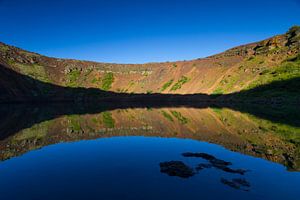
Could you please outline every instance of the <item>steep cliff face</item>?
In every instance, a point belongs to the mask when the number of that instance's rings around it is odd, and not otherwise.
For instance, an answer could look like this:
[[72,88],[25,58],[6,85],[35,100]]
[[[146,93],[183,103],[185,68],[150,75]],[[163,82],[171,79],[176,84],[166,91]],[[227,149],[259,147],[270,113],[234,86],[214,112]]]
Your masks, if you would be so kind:
[[55,94],[57,91],[50,87],[49,85],[59,86],[71,88],[95,88],[107,91],[112,91],[118,93],[154,93],[189,94],[195,93],[216,94],[226,94],[249,89],[278,80],[284,80],[296,77],[300,77],[299,68],[299,61],[300,39],[300,27],[293,27],[285,34],[276,36],[259,42],[237,47],[216,55],[205,58],[187,61],[139,64],[124,64],[102,63],[76,60],[51,58],[0,43],[0,84],[1,98],[21,98],[25,96],[35,96]]

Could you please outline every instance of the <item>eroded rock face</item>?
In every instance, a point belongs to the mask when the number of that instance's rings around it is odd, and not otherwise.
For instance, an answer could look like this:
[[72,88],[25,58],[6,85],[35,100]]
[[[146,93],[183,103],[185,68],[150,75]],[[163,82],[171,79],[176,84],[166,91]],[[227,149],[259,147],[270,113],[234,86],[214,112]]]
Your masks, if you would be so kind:
[[300,44],[300,26],[295,26],[291,28],[287,33],[287,40],[288,40],[286,44],[288,46],[294,46],[299,48]]

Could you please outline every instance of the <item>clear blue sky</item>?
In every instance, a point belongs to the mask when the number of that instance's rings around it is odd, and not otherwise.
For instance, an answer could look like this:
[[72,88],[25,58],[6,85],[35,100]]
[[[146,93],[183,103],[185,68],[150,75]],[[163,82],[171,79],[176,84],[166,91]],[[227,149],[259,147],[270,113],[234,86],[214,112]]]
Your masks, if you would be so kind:
[[76,0],[0,0],[0,41],[48,56],[120,63],[140,63],[156,61],[163,61],[186,60],[208,56],[225,50],[234,46],[256,41],[278,34],[286,32],[289,27],[296,24],[300,25],[300,0],[188,0]]

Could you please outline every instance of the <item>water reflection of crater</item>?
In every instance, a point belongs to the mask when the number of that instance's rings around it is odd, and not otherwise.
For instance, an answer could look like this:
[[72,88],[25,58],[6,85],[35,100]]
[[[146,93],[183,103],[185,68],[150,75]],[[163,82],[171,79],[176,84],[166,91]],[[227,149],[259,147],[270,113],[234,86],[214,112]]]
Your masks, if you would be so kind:
[[249,114],[242,113],[228,109],[213,108],[197,109],[199,108],[172,107],[167,108],[151,108],[119,109],[92,114],[64,115],[50,120],[37,123],[28,128],[20,128],[25,126],[32,120],[38,121],[39,116],[43,116],[48,114],[48,112],[39,111],[39,109],[32,109],[27,112],[14,110],[12,114],[7,114],[5,120],[1,121],[0,126],[1,133],[15,132],[9,136],[0,141],[0,159],[4,160],[47,145],[62,142],[92,139],[104,137],[123,136],[129,135],[134,136],[152,136],[167,137],[188,138],[217,144],[221,145],[230,150],[235,151],[281,163],[285,165],[291,170],[299,170],[299,150],[300,132],[299,128],[280,124],[257,118]]

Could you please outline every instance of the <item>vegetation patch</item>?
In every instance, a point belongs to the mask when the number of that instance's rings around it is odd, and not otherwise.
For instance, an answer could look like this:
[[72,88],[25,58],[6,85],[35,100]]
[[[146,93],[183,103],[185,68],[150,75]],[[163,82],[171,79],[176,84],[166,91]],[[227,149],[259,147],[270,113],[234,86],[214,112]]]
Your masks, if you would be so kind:
[[103,112],[102,115],[104,125],[108,128],[114,128],[115,124],[115,122],[113,118],[112,119],[112,114],[109,112]]
[[39,80],[43,82],[50,82],[50,81],[44,67],[39,65],[33,64],[35,65],[28,65],[17,63],[15,63],[15,66],[20,70],[21,74],[23,74],[32,77],[34,79]]
[[160,90],[160,92],[162,92],[172,85],[172,84],[174,80],[172,79],[170,80],[164,84]]
[[147,90],[146,94],[147,93],[148,94],[152,94],[154,92],[151,90]]
[[5,52],[9,50],[9,47],[4,45],[0,45],[0,50],[1,52]]
[[105,90],[109,90],[111,87],[114,80],[114,76],[112,72],[108,72],[110,73],[106,73],[102,79],[102,82],[101,89]]
[[171,88],[170,90],[173,91],[175,91],[179,89],[186,83],[191,79],[185,76],[182,76]]
[[114,76],[112,72],[108,72],[110,73],[105,73],[103,77],[101,78],[96,78],[96,77],[91,80],[92,85],[93,84],[97,84],[99,88],[100,88],[106,91],[110,89],[111,89],[113,81],[114,81]]
[[164,111],[161,111],[163,116],[168,120],[172,122],[174,121],[171,115]]
[[223,93],[223,92],[222,88],[218,88],[216,89],[211,93],[214,95],[224,94]]
[[178,120],[181,124],[185,124],[188,123],[189,120],[185,117],[179,112],[175,111],[171,111],[171,113],[174,117],[178,119]]
[[70,115],[72,116],[68,116],[68,119],[70,123],[70,128],[73,130],[79,132],[77,131],[81,131],[81,126],[79,122],[80,118],[76,115]]
[[269,92],[264,95],[275,96],[283,96],[292,97],[299,96],[300,88],[299,77],[300,79],[300,56],[298,55],[286,61],[285,61],[279,66],[272,69],[268,69],[261,72],[259,77],[249,85],[246,90],[255,89],[255,92],[263,90]]
[[74,69],[68,73],[67,76],[68,81],[66,85],[70,87],[77,87],[78,85],[78,80],[80,76],[81,73],[80,70],[76,69]]

